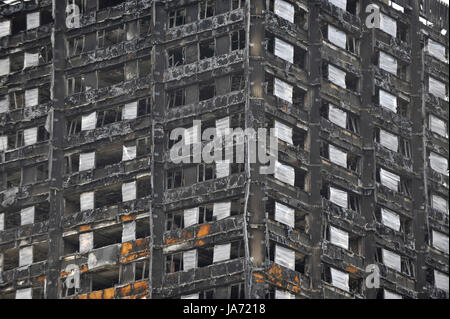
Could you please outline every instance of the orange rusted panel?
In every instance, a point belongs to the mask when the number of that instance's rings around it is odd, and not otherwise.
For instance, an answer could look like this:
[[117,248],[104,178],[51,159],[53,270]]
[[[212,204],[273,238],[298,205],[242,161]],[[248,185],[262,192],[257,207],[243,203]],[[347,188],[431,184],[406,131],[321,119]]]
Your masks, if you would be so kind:
[[130,255],[121,259],[121,263],[126,263],[131,261],[137,258],[135,257],[138,255],[134,254],[130,254]]
[[359,270],[357,268],[349,266],[348,267],[347,265],[346,270],[353,273],[355,273]]
[[79,296],[78,295],[77,299],[88,299],[88,294],[84,294]]
[[41,276],[37,278],[37,282],[41,282],[45,281],[46,277],[44,274],[43,276]]
[[89,299],[102,299],[103,291],[104,290],[98,290],[100,291],[91,292],[89,295]]
[[197,238],[201,238],[207,236],[209,234],[211,225],[209,224],[205,224],[200,227],[197,233]]
[[115,288],[107,288],[109,289],[105,289],[103,294],[103,298],[106,299],[114,299],[115,295]]
[[91,229],[91,225],[83,225],[79,227],[79,230],[83,232],[84,231],[92,230]]
[[121,256],[124,256],[129,254],[129,253],[133,248],[133,246],[131,242],[125,242],[127,243],[123,243],[121,247]]
[[203,240],[200,240],[196,241],[195,245],[197,246],[201,246],[205,245],[205,242]]
[[148,291],[149,286],[147,281],[140,281],[142,282],[138,282],[134,283],[134,292],[135,294],[142,293]]
[[131,291],[131,284],[128,285],[120,288],[119,287],[120,296],[122,296],[122,297],[130,295]]
[[136,215],[132,214],[134,215],[127,215],[121,216],[121,218],[122,222],[129,221],[131,221],[135,219]]

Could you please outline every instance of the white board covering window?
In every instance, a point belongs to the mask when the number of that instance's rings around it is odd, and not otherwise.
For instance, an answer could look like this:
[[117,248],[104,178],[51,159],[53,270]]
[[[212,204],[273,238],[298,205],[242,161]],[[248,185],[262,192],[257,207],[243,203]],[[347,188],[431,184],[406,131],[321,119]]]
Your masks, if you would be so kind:
[[331,25],[328,25],[328,31],[327,29],[328,36],[328,40],[332,43],[341,48],[346,49],[346,45],[347,39],[346,33],[338,29]]
[[216,134],[218,137],[221,136],[226,136],[227,134],[227,129],[231,128],[230,127],[230,117],[227,117],[223,118],[216,120]]
[[435,248],[448,254],[449,252],[449,237],[443,233],[432,230],[432,244]]
[[277,78],[274,78],[274,95],[290,103],[292,103],[293,90],[293,86]]
[[7,141],[7,136],[0,136],[0,152],[8,150],[7,149],[8,145]]
[[446,57],[445,46],[440,44],[441,43],[436,42],[431,39],[428,39],[427,46],[426,48],[428,53],[434,57],[444,62],[447,62],[448,64],[448,61]]
[[446,122],[437,117],[433,115],[430,115],[429,118],[429,123],[430,129],[431,131],[440,135],[444,137],[448,138],[447,126]]
[[398,138],[397,136],[386,131],[382,129],[380,129],[380,144],[385,147],[392,151],[397,152],[398,150]]
[[135,159],[137,155],[137,147],[135,146],[128,146],[128,147],[124,145],[123,148],[122,161],[127,161]]
[[82,193],[80,196],[80,207],[81,211],[91,210],[94,209],[94,192],[85,192],[87,193]]
[[293,5],[285,1],[281,0],[275,0],[274,7],[274,13],[279,16],[288,21],[292,23],[294,23],[294,16],[295,10]]
[[275,220],[280,222],[293,228],[294,228],[295,224],[295,210],[289,207],[277,202],[275,202]]
[[228,260],[230,259],[231,247],[231,243],[226,243],[228,244],[216,245],[214,246],[213,259],[213,263],[216,263]]
[[16,292],[15,299],[20,300],[25,300],[32,299],[32,288],[26,288],[24,289],[20,289],[16,290]]
[[347,166],[347,153],[343,151],[340,150],[334,146],[330,144],[329,147],[329,157],[330,161],[336,164],[346,168]]
[[380,29],[385,32],[389,34],[393,37],[396,37],[397,31],[397,25],[395,20],[388,16],[382,13],[380,13]]
[[26,146],[35,144],[37,141],[37,127],[33,127],[35,128],[29,128],[24,130],[24,143]]
[[122,186],[122,201],[124,202],[134,200],[136,199],[136,183],[134,180],[133,182],[127,183],[123,183]]
[[0,213],[0,231],[3,231],[4,229],[5,215],[4,213]]
[[9,108],[9,96],[2,96],[4,97],[0,97],[0,114],[8,112]]
[[195,208],[185,209],[184,212],[184,227],[188,227],[197,224],[199,220],[199,207],[193,207]]
[[346,72],[334,66],[329,64],[328,67],[328,77],[329,81],[330,81],[336,85],[342,87],[342,88],[346,88],[346,81],[345,83],[346,76]]
[[185,271],[196,268],[197,266],[197,251],[195,248],[194,250],[184,251],[183,254],[183,270]]
[[79,236],[79,249],[80,253],[84,253],[88,252],[93,249],[94,245],[94,236],[93,232],[88,232],[86,233],[81,233]]
[[222,161],[216,162],[215,166],[216,170],[216,178],[220,178],[224,177],[229,176],[230,172],[230,162],[229,160],[226,160]]
[[33,206],[29,207],[28,207],[21,210],[21,224],[22,226],[25,225],[33,224],[34,223],[35,211],[35,207]]
[[331,226],[329,227],[330,233],[330,242],[335,245],[336,245],[345,249],[348,249],[349,241],[349,237],[348,233],[340,229]]
[[430,152],[429,161],[430,159],[430,164],[431,168],[437,172],[448,176],[448,162],[446,158],[437,154],[433,152]]
[[429,93],[439,98],[446,100],[448,100],[448,98],[446,95],[446,87],[445,83],[431,77],[429,77]]
[[345,11],[346,11],[347,4],[347,0],[329,0],[329,2]]
[[385,170],[381,168],[380,171],[380,178],[381,184],[385,186],[394,191],[398,191],[399,190],[400,176],[397,175]]
[[379,105],[390,110],[396,113],[397,113],[397,97],[385,91],[380,89],[379,92]]
[[19,267],[30,265],[33,263],[33,246],[28,246],[20,248],[19,253]]
[[223,202],[219,203],[214,203],[213,208],[213,216],[216,217],[216,220],[220,220],[228,217],[229,215],[230,217],[231,209],[231,202]]
[[383,52],[384,51],[380,51],[379,58],[379,67],[384,70],[393,74],[397,75],[397,60],[392,56]]
[[40,12],[35,12],[31,13],[28,13],[27,16],[27,30],[33,29],[39,27],[40,25]]
[[400,219],[399,215],[395,213],[390,210],[383,208],[381,208],[381,216],[383,225],[384,225],[394,230],[399,231],[400,229]]
[[26,90],[25,93],[25,105],[28,107],[38,105],[38,88],[33,88],[35,89]]
[[294,186],[295,184],[295,172],[294,168],[287,165],[282,164],[277,161],[276,163],[275,161],[275,172],[274,177],[279,180],[290,185]]
[[82,131],[95,129],[96,127],[97,120],[97,116],[96,112],[94,112],[87,115],[83,115],[82,118],[81,125],[81,129]]
[[275,137],[279,138],[279,139],[288,143],[292,145],[293,143],[292,136],[292,132],[293,132],[292,128],[284,124],[277,121],[275,121],[274,133]]
[[401,256],[390,251],[385,249],[382,249],[382,253],[383,263],[385,265],[389,268],[391,268],[400,272],[401,272]]
[[193,294],[181,296],[181,299],[199,299],[199,293],[195,293]]
[[347,113],[339,108],[329,103],[328,119],[333,123],[343,128],[346,128],[347,118]]
[[122,242],[126,242],[133,241],[136,239],[136,223],[135,221],[131,221],[123,224],[122,237]]
[[10,35],[11,29],[11,24],[10,20],[0,21],[0,37],[2,37]]
[[88,170],[95,168],[95,152],[91,152],[89,153],[84,153],[80,154],[79,161],[79,171],[83,171]]
[[443,273],[436,270],[434,270],[434,275],[435,287],[444,291],[449,292],[449,276]]
[[431,202],[433,209],[443,213],[449,214],[448,201],[442,197],[437,195],[432,195],[432,202]]
[[290,293],[291,292],[279,290],[277,289],[275,292],[275,299],[295,299],[295,295]]
[[37,53],[29,53],[25,52],[24,59],[24,68],[32,67],[40,65],[39,64],[39,54]]
[[6,75],[10,73],[10,61],[9,57],[7,57],[3,59],[0,59],[0,76],[2,76]]
[[349,274],[336,269],[330,267],[332,283],[332,285],[343,290],[348,291],[349,291]]
[[274,51],[275,55],[291,63],[293,63],[294,53],[294,46],[280,39],[276,38],[275,39],[275,49]]
[[278,245],[276,245],[275,250],[275,257],[274,262],[280,265],[295,271],[295,251]]
[[346,209],[348,208],[348,194],[347,192],[336,188],[330,187],[330,201],[335,204]]
[[402,299],[402,296],[398,294],[391,292],[385,289],[384,290],[384,299]]
[[137,116],[137,101],[136,101],[129,103],[125,104],[124,108],[123,109],[123,118],[124,120],[135,119]]

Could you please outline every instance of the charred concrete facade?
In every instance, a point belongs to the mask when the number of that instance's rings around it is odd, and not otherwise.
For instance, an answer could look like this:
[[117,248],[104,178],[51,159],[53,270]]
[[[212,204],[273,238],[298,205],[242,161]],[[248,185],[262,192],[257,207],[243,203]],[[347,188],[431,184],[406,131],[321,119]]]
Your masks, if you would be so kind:
[[[448,6],[439,1],[319,0],[185,0],[181,1],[123,0],[46,0],[38,1],[0,1],[0,298],[78,298],[82,299],[145,298],[369,298],[448,298],[449,255],[448,162],[449,69]],[[278,159],[273,176],[260,174],[261,164],[250,163],[248,140],[244,140],[245,163],[217,164],[175,164],[170,160],[171,130],[180,127],[190,128],[199,119],[203,128],[225,126],[233,128],[278,128]],[[374,266],[380,270],[380,288],[369,287],[365,280]],[[79,22],[72,15],[73,5],[80,9]],[[373,5],[380,14],[371,20]]]

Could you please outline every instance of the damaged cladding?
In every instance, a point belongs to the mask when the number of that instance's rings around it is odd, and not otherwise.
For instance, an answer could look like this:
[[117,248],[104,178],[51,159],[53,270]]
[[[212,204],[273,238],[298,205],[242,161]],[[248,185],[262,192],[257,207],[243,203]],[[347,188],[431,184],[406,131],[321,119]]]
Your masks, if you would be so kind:
[[[449,104],[449,77],[448,6],[438,0],[199,0],[86,0],[0,1],[0,299],[59,298],[77,299],[156,298],[208,299],[213,298],[449,298],[448,122]],[[201,121],[201,128],[275,128],[278,145],[274,174],[260,175],[260,164],[251,162],[174,164],[170,159],[170,132],[176,128],[191,128],[194,120]],[[380,268],[380,288],[370,288],[364,284],[369,264]],[[365,25],[368,5],[376,5],[380,13],[380,28],[371,29]],[[67,5],[76,5],[80,9],[79,24],[67,26]]]

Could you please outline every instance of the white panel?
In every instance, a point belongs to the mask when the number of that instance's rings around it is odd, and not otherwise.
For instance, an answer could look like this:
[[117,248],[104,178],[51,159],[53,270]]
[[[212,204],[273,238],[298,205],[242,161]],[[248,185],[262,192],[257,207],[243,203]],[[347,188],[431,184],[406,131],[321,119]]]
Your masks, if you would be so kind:
[[124,202],[137,199],[136,198],[136,181],[128,183],[123,183],[122,186],[122,201]]
[[332,284],[334,286],[343,290],[348,291],[349,291],[349,275],[346,273],[330,267],[331,272]]
[[197,251],[195,248],[194,250],[184,251],[183,254],[183,270],[186,271],[192,269],[197,268]]
[[382,249],[382,253],[383,263],[385,265],[389,268],[391,268],[400,272],[401,272],[401,256],[390,251],[385,249]]
[[126,242],[133,241],[136,239],[136,223],[135,221],[131,221],[123,224],[122,239],[122,243]]
[[345,249],[348,249],[349,241],[349,237],[348,233],[332,226],[330,226],[330,242],[335,245],[339,246]]
[[7,140],[8,142],[7,136],[0,136],[0,152],[2,151],[6,151],[8,147],[8,145]]
[[345,11],[346,11],[347,1],[348,0],[329,0],[329,2],[342,9]]
[[286,142],[292,145],[293,143],[292,136],[292,132],[293,132],[292,128],[284,124],[277,121],[275,121],[274,130],[274,136],[280,139],[281,140]]
[[398,191],[399,190],[399,186],[400,178],[398,175],[392,173],[381,168],[380,171],[380,178],[381,184],[385,186],[394,191]]
[[24,59],[24,68],[32,67],[34,66],[38,66],[39,64],[39,55],[38,53],[32,54],[34,53],[29,53],[25,52]]
[[3,59],[0,59],[0,76],[6,75],[10,73],[10,61],[9,57],[7,57]]
[[123,148],[123,152],[122,161],[126,161],[135,159],[137,154],[137,147],[135,146],[130,146],[128,147],[124,145]]
[[294,186],[295,184],[295,172],[294,168],[287,165],[283,165],[277,161],[275,163],[275,172],[274,177],[279,180],[290,185]]
[[442,233],[432,230],[432,235],[433,247],[448,254],[449,252],[449,237],[446,235]]
[[437,117],[433,115],[430,115],[429,117],[430,125],[430,129],[431,131],[440,135],[444,137],[448,138],[447,126],[446,122]]
[[431,77],[429,77],[429,93],[437,97],[441,98],[445,100],[448,100],[448,97],[446,95],[446,88],[445,83],[442,82]]
[[279,290],[277,289],[275,292],[275,299],[295,299],[295,295],[288,292],[289,291],[285,291]]
[[216,135],[219,136],[226,136],[227,130],[228,129],[230,128],[230,117],[227,117],[223,118],[216,120]]
[[396,37],[397,31],[397,25],[395,20],[388,16],[382,13],[380,13],[380,29],[389,34],[393,37]]
[[441,197],[436,195],[432,195],[432,206],[435,210],[448,214],[449,212],[448,205],[448,201],[445,199]]
[[346,88],[346,85],[345,81],[346,77],[346,73],[340,69],[335,67],[334,66],[329,64],[328,67],[328,79],[333,83],[343,88]]
[[280,222],[293,228],[295,227],[295,210],[289,207],[277,202],[275,202],[275,220],[279,221]]
[[0,37],[2,37],[10,35],[11,29],[11,24],[10,20],[0,21]]
[[391,151],[398,152],[398,138],[397,136],[386,131],[382,129],[380,129],[380,144],[385,147],[391,150]]
[[220,161],[215,163],[216,173],[216,178],[220,178],[225,177],[230,175],[230,164],[229,160],[223,160],[225,161]]
[[199,218],[199,207],[193,207],[195,208],[185,209],[184,212],[184,227],[188,227],[193,225],[198,224]]
[[220,220],[230,216],[231,208],[231,202],[224,202],[220,203],[214,203],[213,208],[213,216],[215,216],[217,220]]
[[386,70],[386,71],[391,73],[397,75],[397,60],[392,56],[383,52],[384,51],[380,51],[379,60],[379,67],[382,69]]
[[438,271],[434,270],[434,273],[435,287],[444,291],[449,292],[449,276],[445,274]]
[[89,192],[85,193],[82,193],[80,196],[80,210],[83,211],[90,210],[94,209],[94,192]]
[[97,115],[96,112],[94,112],[87,115],[83,115],[82,118],[81,125],[81,129],[82,131],[87,130],[91,130],[96,128],[97,119]]
[[330,201],[337,205],[346,209],[348,208],[348,193],[345,191],[331,187],[330,188]]
[[80,154],[79,161],[79,171],[83,171],[88,170],[95,168],[95,152],[91,152],[89,153],[84,153]]
[[34,223],[35,215],[35,208],[34,206],[30,206],[32,207],[25,208],[21,210],[21,224],[22,226],[25,225],[33,224]]
[[217,263],[223,261],[229,260],[230,259],[231,247],[231,243],[227,243],[227,244],[220,245],[216,245],[214,246],[213,259],[213,263]]
[[386,226],[394,230],[399,231],[400,229],[400,219],[399,215],[387,209],[381,207],[381,211],[382,223]]
[[275,14],[287,20],[292,23],[294,23],[294,16],[295,10],[293,5],[285,1],[281,0],[275,0],[274,6],[274,10]]
[[437,172],[438,172],[447,176],[448,176],[448,161],[445,157],[438,155],[434,152],[430,152],[429,161],[430,159],[430,164],[431,168]]
[[275,250],[275,257],[274,262],[280,265],[295,271],[295,251],[290,249],[288,249],[278,245],[276,245]]
[[26,288],[24,289],[20,289],[16,290],[16,292],[15,299],[19,299],[23,300],[32,299],[32,288]]
[[34,12],[32,13],[28,13],[27,16],[27,30],[33,29],[39,27],[40,25],[40,13],[38,12]]
[[4,213],[0,213],[0,231],[3,231],[4,229],[4,225],[5,217]]
[[347,153],[342,151],[330,144],[329,147],[329,157],[330,161],[336,164],[346,168],[347,166]]
[[390,110],[396,113],[397,111],[397,97],[385,91],[380,89],[379,92],[379,105]]
[[333,123],[343,128],[346,128],[347,120],[347,113],[331,104],[329,104],[329,108],[328,119]]
[[274,78],[274,95],[290,103],[292,103],[293,90],[293,86],[277,78]]
[[275,39],[275,55],[291,63],[293,63],[294,53],[294,46],[280,39],[276,38]]
[[37,141],[37,127],[32,128],[26,129],[24,131],[24,143],[26,146],[35,144]]
[[346,33],[340,30],[329,24],[327,34],[328,32],[328,40],[332,43],[341,48],[346,49],[346,45],[347,39]]
[[84,253],[88,252],[93,249],[94,245],[94,236],[93,232],[88,232],[86,233],[81,233],[79,236],[79,251],[80,253]]
[[33,246],[28,246],[20,248],[19,253],[19,267],[30,265],[33,263]]
[[200,130],[200,126],[196,125],[184,130],[184,139],[185,145],[191,145],[189,144],[199,143],[200,141],[201,134]]
[[0,114],[8,112],[9,108],[9,96],[2,96],[4,97],[0,97]]
[[26,90],[25,93],[25,105],[28,107],[38,105],[38,88],[33,88],[35,89]]
[[199,299],[199,293],[195,293],[193,294],[181,296],[181,299]]
[[385,289],[384,290],[384,299],[402,299],[402,296],[398,294],[391,292]]
[[445,46],[440,44],[441,43],[436,42],[431,39],[428,39],[427,46],[427,51],[429,54],[442,61],[448,63],[448,61],[446,57]]
[[123,118],[124,120],[135,119],[137,116],[137,101],[136,101],[127,104],[126,103],[123,109]]

